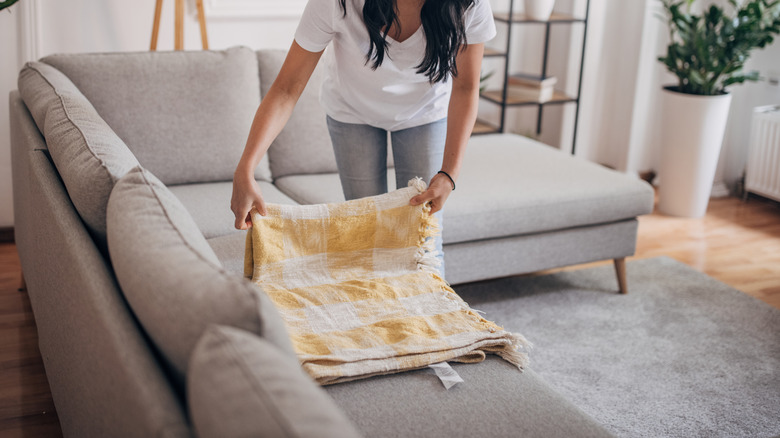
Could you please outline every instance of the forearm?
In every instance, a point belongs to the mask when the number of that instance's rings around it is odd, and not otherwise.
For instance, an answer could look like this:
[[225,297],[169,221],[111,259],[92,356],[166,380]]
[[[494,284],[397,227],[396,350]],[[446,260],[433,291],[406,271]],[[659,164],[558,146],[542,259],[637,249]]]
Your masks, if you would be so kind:
[[259,106],[254,117],[243,153],[236,170],[236,174],[251,175],[267,151],[273,141],[283,129],[290,117],[297,101],[298,96],[293,93],[283,90],[278,87],[272,87]]
[[478,103],[478,87],[455,87],[452,92],[448,112],[447,132],[445,145],[444,156],[441,169],[449,174],[454,180],[458,179],[467,144],[470,137],[477,117]]
[[253,121],[244,151],[236,170],[236,176],[242,176],[247,177],[253,175],[255,169],[274,140],[282,130],[292,114],[294,108],[323,52],[315,53],[306,51],[294,41],[277,77],[259,106]]

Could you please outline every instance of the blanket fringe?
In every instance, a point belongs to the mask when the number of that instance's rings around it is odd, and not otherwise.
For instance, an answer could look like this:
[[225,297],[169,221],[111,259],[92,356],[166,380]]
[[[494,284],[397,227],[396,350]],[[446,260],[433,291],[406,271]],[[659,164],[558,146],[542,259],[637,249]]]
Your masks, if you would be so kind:
[[496,352],[497,355],[511,363],[521,370],[528,366],[529,362],[528,352],[533,346],[526,338],[519,334],[508,332],[508,337],[511,342],[511,348]]
[[[422,208],[422,216],[419,228],[419,236],[417,246],[416,260],[418,269],[438,275],[440,274],[439,267],[441,264],[435,244],[435,237],[441,233],[441,228],[436,217],[430,214],[430,206],[426,204]],[[425,191],[425,184],[419,177],[409,181],[409,185],[414,187],[421,191]]]
[[476,319],[491,333],[501,333],[504,337],[510,341],[510,345],[504,349],[493,352],[522,371],[529,363],[529,359],[528,352],[533,348],[533,344],[520,334],[506,331],[504,328],[486,319],[478,313],[480,311],[473,309],[464,301],[449,287],[443,287],[442,290],[450,299],[457,302],[463,312]]
[[408,185],[409,187],[413,187],[420,193],[424,192],[427,188],[427,184],[425,182],[421,177],[415,177],[408,181]]
[[[416,255],[418,270],[428,271],[441,280],[443,284],[442,290],[449,298],[458,303],[462,311],[479,321],[492,333],[503,332],[510,343],[506,348],[494,352],[498,356],[511,363],[522,371],[529,363],[528,351],[534,346],[526,338],[519,334],[506,331],[501,327],[492,322],[487,320],[458,296],[440,276],[439,267],[441,263],[435,245],[435,237],[441,233],[441,228],[437,218],[430,213],[431,207],[427,204],[422,207],[422,216],[419,231],[418,249]],[[426,183],[420,178],[415,178],[409,181],[408,185],[415,188],[420,194],[427,189]]]

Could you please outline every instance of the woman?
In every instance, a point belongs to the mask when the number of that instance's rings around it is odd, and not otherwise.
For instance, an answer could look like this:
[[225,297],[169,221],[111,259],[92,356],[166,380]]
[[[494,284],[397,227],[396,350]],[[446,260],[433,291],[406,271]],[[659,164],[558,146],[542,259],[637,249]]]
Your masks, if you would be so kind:
[[[489,0],[309,0],[287,57],[277,78],[257,110],[244,152],[235,172],[231,208],[236,218],[235,228],[246,229],[251,226],[249,212],[254,206],[263,216],[266,212],[261,192],[254,178],[254,169],[289,118],[296,103],[326,47],[332,42],[333,46],[326,57],[327,71],[321,93],[345,198],[353,199],[387,192],[386,174],[387,132],[391,134],[397,186],[404,187],[409,179],[419,176],[430,182],[427,191],[411,199],[412,206],[429,201],[437,216],[456,185],[465,148],[476,118],[481,64],[485,42],[496,36]],[[436,247],[442,249],[440,237]]]

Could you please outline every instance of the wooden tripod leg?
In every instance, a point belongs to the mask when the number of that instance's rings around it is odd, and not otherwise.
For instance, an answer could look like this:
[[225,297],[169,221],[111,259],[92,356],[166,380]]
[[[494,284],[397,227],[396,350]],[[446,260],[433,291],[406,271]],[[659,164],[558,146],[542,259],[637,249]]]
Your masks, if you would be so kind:
[[202,45],[203,50],[208,50],[209,48],[208,44],[208,40],[206,28],[205,15],[203,4],[203,0],[196,0],[197,11],[199,20]]
[[627,294],[628,292],[627,286],[626,273],[625,258],[614,258],[614,264],[617,276],[620,294]]
[[175,27],[174,50],[183,50],[184,40],[184,0],[175,0]]
[[158,39],[160,22],[162,7],[163,0],[156,0],[155,12],[153,26],[151,41],[150,50],[156,52]]

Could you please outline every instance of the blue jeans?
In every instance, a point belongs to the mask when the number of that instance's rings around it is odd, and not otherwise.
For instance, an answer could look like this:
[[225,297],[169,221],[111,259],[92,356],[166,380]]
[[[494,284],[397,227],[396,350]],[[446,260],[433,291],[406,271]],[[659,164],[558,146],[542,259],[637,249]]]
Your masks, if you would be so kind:
[[[387,174],[388,131],[367,125],[343,123],[327,117],[327,122],[334,150],[343,191],[347,200],[388,193]],[[441,168],[446,137],[447,118],[428,124],[397,131],[390,132],[396,178],[396,188],[406,187],[409,180],[415,177],[421,177],[427,184]],[[441,236],[436,236],[436,246],[441,264],[439,269],[444,278],[444,268]],[[434,214],[442,225],[442,211]]]

